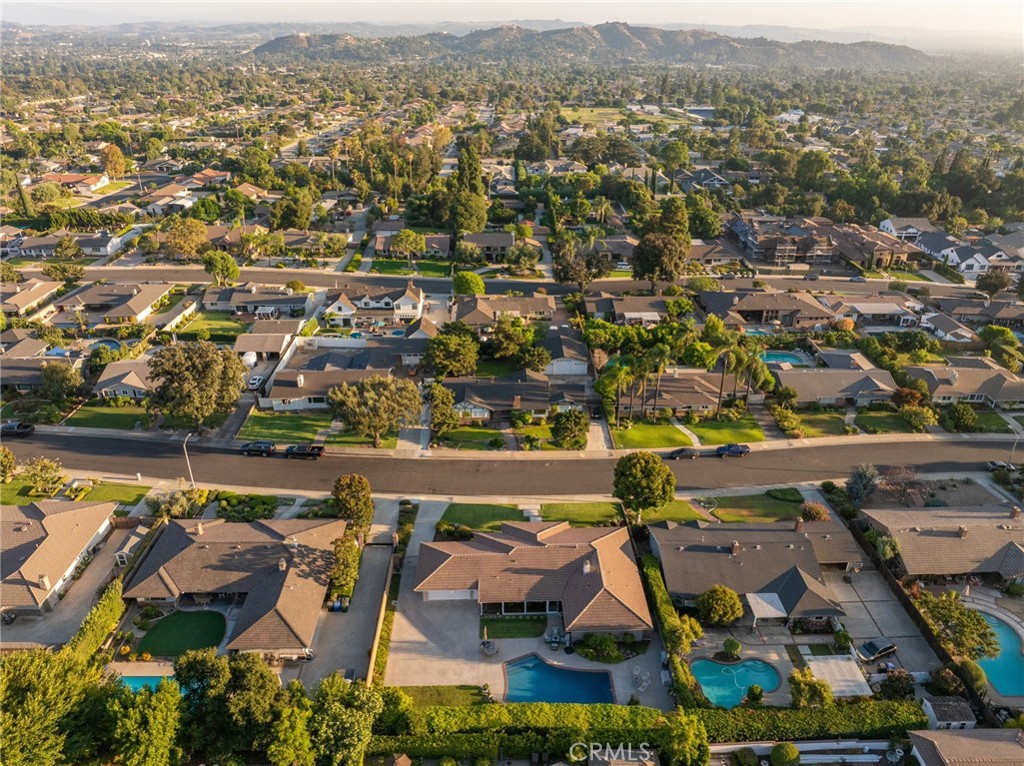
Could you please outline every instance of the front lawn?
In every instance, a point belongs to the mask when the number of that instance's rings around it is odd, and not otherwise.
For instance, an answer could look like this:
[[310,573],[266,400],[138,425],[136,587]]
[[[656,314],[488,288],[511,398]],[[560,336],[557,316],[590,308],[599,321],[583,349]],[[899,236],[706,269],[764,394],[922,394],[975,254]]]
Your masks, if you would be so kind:
[[816,438],[826,436],[837,436],[844,435],[845,413],[837,411],[826,411],[822,412],[797,412],[800,419],[800,429],[804,434],[804,438]]
[[897,413],[885,410],[871,411],[865,410],[857,413],[854,423],[868,434],[893,433],[911,433],[912,431],[903,417]]
[[717,498],[718,506],[713,514],[723,522],[770,522],[794,519],[800,516],[803,497],[796,488],[785,488],[777,490],[770,490],[763,494]]
[[479,638],[484,639],[484,630],[486,627],[488,639],[523,638],[541,637],[546,629],[547,619],[544,615],[532,615],[530,616],[501,616],[493,617],[481,616],[480,621],[480,627]]
[[465,526],[473,530],[488,531],[498,531],[504,521],[524,521],[523,513],[517,506],[509,505],[461,503],[450,503],[439,523]]
[[622,518],[618,503],[608,502],[587,502],[573,503],[549,503],[541,505],[541,515],[545,521],[567,521],[574,526],[590,526],[599,525]]
[[722,420],[718,421],[711,419],[701,421],[695,425],[688,425],[689,430],[693,431],[704,445],[718,445],[734,443],[744,443],[765,441],[764,434],[752,415],[748,413],[734,421]]
[[201,332],[205,331],[209,333],[208,339],[216,343],[233,344],[237,336],[248,330],[248,325],[238,320],[233,313],[221,311],[204,311],[198,313],[183,329],[177,332],[179,339],[186,340],[196,340]]
[[704,516],[698,513],[689,502],[682,500],[673,500],[664,507],[643,512],[641,518],[644,523],[651,524],[660,521],[670,521],[684,523],[695,520],[706,520]]
[[424,259],[415,261],[415,269],[410,269],[407,261],[403,259],[390,259],[382,257],[375,257],[372,263],[371,272],[387,275],[418,275],[423,277],[444,278],[450,277],[452,272],[452,265],[450,261]]
[[64,424],[65,426],[127,430],[133,430],[138,423],[146,424],[148,415],[145,408],[137,405],[130,405],[123,407],[104,406],[99,400],[95,400],[80,407]]
[[[236,437],[243,441],[266,440],[282,444],[295,444],[315,441],[318,432],[331,428],[332,416],[325,411],[284,413],[253,411]],[[325,444],[350,447],[355,446],[372,446],[372,439],[348,431],[329,434]],[[397,432],[384,435],[382,442],[382,449],[394,449],[397,445]]]
[[498,430],[481,426],[465,425],[444,434],[442,438],[444,445],[451,448],[467,450],[487,450],[492,448],[490,442],[495,439],[502,439],[502,434]]
[[611,435],[615,449],[641,449],[670,448],[690,446],[692,443],[689,437],[672,424],[664,423],[652,423],[636,422],[629,429],[611,428]]
[[44,258],[36,258],[22,257],[18,258],[8,259],[6,262],[17,268],[30,268],[34,266],[42,266],[45,264],[57,264],[66,265],[73,264],[83,266],[88,266],[99,260],[99,258],[88,257],[70,258],[60,258],[56,257]]
[[515,363],[508,359],[479,359],[476,366],[475,375],[482,378],[490,377],[501,378],[509,377],[517,372],[519,368]]
[[97,484],[85,495],[83,499],[90,502],[115,502],[125,506],[133,507],[143,500],[152,487],[144,486],[107,482]]
[[560,449],[554,442],[550,425],[546,424],[535,424],[515,429],[515,433],[521,437],[532,437],[538,441],[537,449],[544,450],[556,450]]
[[31,486],[27,481],[17,476],[16,476],[8,483],[0,484],[0,504],[9,505],[26,505],[30,503],[44,498],[36,496],[30,494]]
[[989,411],[976,411],[977,421],[974,431],[980,433],[1012,433],[1012,430],[1002,416],[995,412]]
[[403,691],[411,697],[415,706],[420,707],[438,706],[453,707],[473,706],[485,704],[489,701],[479,686],[461,685],[459,686],[417,686],[401,687]]
[[226,625],[224,616],[219,612],[203,610],[201,611],[177,611],[159,620],[139,641],[136,652],[140,654],[147,652],[155,657],[176,657],[190,650],[218,646],[225,634]]

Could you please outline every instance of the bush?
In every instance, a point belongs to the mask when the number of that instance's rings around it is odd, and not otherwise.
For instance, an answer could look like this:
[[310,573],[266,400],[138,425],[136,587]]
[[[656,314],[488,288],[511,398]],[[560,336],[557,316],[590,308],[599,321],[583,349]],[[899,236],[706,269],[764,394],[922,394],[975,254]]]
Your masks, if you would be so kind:
[[881,699],[892,700],[898,700],[913,697],[914,693],[914,681],[910,674],[907,670],[901,668],[896,670],[889,672],[886,677],[881,683],[878,695]]
[[820,503],[812,501],[808,501],[801,504],[801,515],[804,520],[808,522],[819,521],[825,521],[829,519],[829,513],[826,507]]
[[837,649],[844,652],[848,651],[852,645],[852,639],[849,633],[844,628],[840,628],[834,632],[834,643]]
[[125,606],[122,596],[122,580],[116,577],[106,588],[96,603],[85,617],[79,630],[63,648],[67,651],[83,659],[91,658],[100,648],[110,633],[114,630],[124,614]]
[[764,692],[762,686],[755,684],[749,687],[746,694],[746,703],[755,706],[760,705],[763,701]]
[[250,522],[260,519],[268,519],[273,517],[276,512],[278,500],[276,496],[252,494],[240,495],[230,492],[221,492],[218,496],[220,500],[218,512],[218,517],[230,522]]
[[728,638],[723,643],[723,651],[725,655],[732,659],[738,659],[741,652],[741,645],[739,641],[734,638]]
[[606,633],[590,633],[585,635],[583,639],[573,644],[577,654],[586,659],[606,663],[617,663],[624,660],[625,656],[620,650],[614,636]]
[[960,695],[964,692],[965,688],[963,681],[957,672],[956,666],[952,664],[943,667],[934,669],[931,673],[931,683],[935,691],[941,695],[952,696]]
[[987,677],[984,670],[975,662],[971,660],[962,660],[958,667],[958,672],[961,678],[967,686],[973,689],[976,693],[981,694],[985,691],[987,683]]
[[743,614],[743,608],[742,603],[735,591],[723,585],[716,585],[696,598],[696,606],[701,623],[706,625],[721,626],[730,624],[741,618]]
[[1017,598],[1024,596],[1024,584],[1015,582],[1009,584],[1004,588],[1003,593],[1007,596]]
[[770,758],[771,766],[799,766],[800,760],[800,753],[793,743],[785,742],[774,745]]
[[794,669],[788,680],[793,708],[815,707],[820,708],[830,706],[833,701],[831,688],[827,681],[815,677],[809,667],[804,669]]
[[744,747],[734,753],[738,766],[758,766],[759,760],[754,750],[749,747]]

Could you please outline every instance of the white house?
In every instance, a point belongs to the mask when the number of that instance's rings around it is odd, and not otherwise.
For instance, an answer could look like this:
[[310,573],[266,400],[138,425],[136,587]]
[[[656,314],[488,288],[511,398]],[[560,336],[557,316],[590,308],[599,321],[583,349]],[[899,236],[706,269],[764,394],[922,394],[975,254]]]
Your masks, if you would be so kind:
[[976,335],[972,330],[946,314],[935,312],[923,316],[920,324],[921,328],[930,332],[940,340],[955,342],[970,342],[976,339]]
[[571,334],[569,330],[552,327],[543,343],[543,347],[547,349],[551,355],[551,360],[544,369],[545,374],[552,377],[571,376],[586,376],[588,372],[588,354],[586,345],[583,341]]
[[894,217],[883,220],[879,225],[879,230],[905,241],[912,243],[916,243],[921,234],[932,232],[936,232],[937,228],[925,218],[909,218]]
[[942,696],[931,698],[924,697],[921,702],[922,708],[929,721],[929,729],[936,730],[957,730],[974,729],[976,725],[976,718],[969,703],[963,698],[958,696]]
[[388,324],[399,324],[415,322],[422,317],[425,304],[425,296],[422,289],[415,287],[411,280],[404,288],[342,293],[325,309],[324,316],[328,324],[335,327],[356,327],[382,321]]

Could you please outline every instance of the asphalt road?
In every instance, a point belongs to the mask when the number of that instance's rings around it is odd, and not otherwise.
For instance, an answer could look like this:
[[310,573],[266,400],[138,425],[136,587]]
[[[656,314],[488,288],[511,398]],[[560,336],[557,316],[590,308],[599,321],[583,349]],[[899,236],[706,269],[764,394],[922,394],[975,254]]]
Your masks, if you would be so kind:
[[[318,490],[328,494],[337,475],[355,472],[367,476],[376,491],[409,495],[465,495],[560,496],[610,493],[614,458],[502,460],[468,459],[327,456],[319,461],[287,461],[282,457],[271,458],[245,457],[233,452],[193,445],[188,449],[197,483],[247,485],[251,487]],[[740,459],[705,458],[670,463],[681,490],[709,489],[823,480],[845,475],[860,463],[871,462],[880,468],[901,465],[915,468],[921,472],[948,472],[977,471],[985,460],[1007,459],[1008,444],[979,437],[965,442],[926,442],[798,448],[757,452]],[[19,460],[40,455],[59,458],[67,468],[97,473],[134,474],[169,479],[189,476],[180,444],[127,439],[39,433],[23,441],[7,440]]]

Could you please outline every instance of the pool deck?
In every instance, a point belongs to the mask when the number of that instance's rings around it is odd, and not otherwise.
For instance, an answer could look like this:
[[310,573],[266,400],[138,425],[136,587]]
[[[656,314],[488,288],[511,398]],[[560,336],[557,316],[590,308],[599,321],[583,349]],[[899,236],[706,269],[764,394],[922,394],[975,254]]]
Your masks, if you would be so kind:
[[[1021,644],[1017,649],[1024,645],[1024,620],[1000,606],[996,600],[1001,597],[997,590],[984,586],[976,586],[971,588],[970,595],[960,595],[964,604],[999,619],[1013,630]],[[989,693],[988,697],[994,704],[1017,708],[1021,707],[1024,702],[1024,696],[1012,695],[1014,696],[1001,695],[990,682],[988,685]]]

